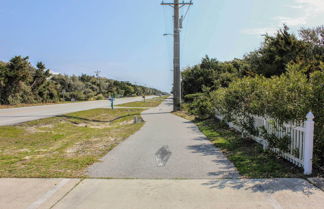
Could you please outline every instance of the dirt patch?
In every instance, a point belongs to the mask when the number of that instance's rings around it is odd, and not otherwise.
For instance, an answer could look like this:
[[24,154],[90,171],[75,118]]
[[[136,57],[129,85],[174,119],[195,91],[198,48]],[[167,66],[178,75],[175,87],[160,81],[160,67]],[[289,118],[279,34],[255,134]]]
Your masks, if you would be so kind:
[[90,128],[103,129],[111,127],[110,123],[95,124],[91,123],[71,123],[75,126],[80,127],[86,127]]
[[44,131],[37,129],[39,128],[33,127],[28,127],[24,129],[29,133],[33,133],[44,132]]
[[41,125],[37,127],[39,128],[52,128],[55,126],[52,124],[45,124],[47,125]]
[[44,125],[36,126],[25,127],[25,130],[29,133],[41,133],[48,132],[48,130],[41,130],[44,129],[49,129],[54,127],[53,125],[49,124],[48,125]]
[[110,147],[115,144],[118,139],[113,137],[108,137],[103,139],[101,138],[88,140],[86,141],[79,142],[75,144],[71,147],[66,150],[66,154],[68,157],[77,156],[91,155],[94,153],[99,153],[103,152],[109,147]]
[[51,149],[38,149],[34,151],[38,152],[46,152],[50,150]]
[[32,156],[26,156],[22,159],[24,160],[28,160],[32,158]]
[[30,152],[30,149],[24,148],[22,149],[17,150],[17,152]]
[[127,125],[132,124],[135,122],[132,120],[128,120],[130,121],[124,121],[118,124],[123,125]]
[[94,125],[92,124],[87,127],[93,128],[102,129],[111,127],[110,123],[106,123],[102,124],[98,124]]

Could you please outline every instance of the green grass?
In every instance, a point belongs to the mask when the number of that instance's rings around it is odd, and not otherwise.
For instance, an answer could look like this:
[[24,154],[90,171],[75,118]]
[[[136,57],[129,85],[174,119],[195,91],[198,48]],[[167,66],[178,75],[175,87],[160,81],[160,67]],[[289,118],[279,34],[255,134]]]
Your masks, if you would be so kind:
[[[301,169],[286,161],[271,152],[263,150],[262,146],[251,139],[247,138],[242,138],[241,134],[227,127],[227,125],[220,121],[212,119],[202,121],[194,120],[194,121],[202,133],[207,136],[216,147],[220,148],[230,161],[234,164],[241,175],[247,178],[281,178],[304,177],[302,169]],[[186,112],[183,111],[175,114],[182,117]],[[185,118],[190,119],[195,117],[187,115]]]
[[126,138],[141,128],[143,123],[132,124],[134,115],[140,116],[141,109],[117,109],[113,110],[107,109],[94,109],[65,115],[28,122],[13,126],[4,126],[0,127],[0,177],[84,177],[86,168],[95,162]]
[[181,104],[181,109],[182,110],[178,111],[172,113],[178,116],[191,121],[195,121],[196,119],[196,117],[188,112],[189,107],[188,106],[186,103],[182,103],[184,104]]
[[116,106],[125,107],[149,107],[147,108],[151,107],[155,107],[161,104],[163,100],[164,100],[169,96],[164,96],[160,97],[156,97],[151,99],[146,99],[145,103],[144,101],[142,101],[126,103],[119,105]]

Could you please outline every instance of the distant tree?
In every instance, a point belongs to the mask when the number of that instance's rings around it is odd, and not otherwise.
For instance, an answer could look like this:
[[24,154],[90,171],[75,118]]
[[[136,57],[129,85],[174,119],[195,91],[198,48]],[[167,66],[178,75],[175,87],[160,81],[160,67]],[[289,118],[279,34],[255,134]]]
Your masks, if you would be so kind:
[[31,83],[31,87],[32,91],[36,94],[38,94],[39,89],[46,83],[48,78],[51,76],[50,71],[51,70],[46,69],[45,65],[41,62],[38,62],[36,66],[38,67],[34,70],[33,81]]
[[200,66],[195,66],[192,68],[188,68],[182,72],[182,76],[183,80],[182,79],[183,93],[184,95],[197,93],[202,91],[203,86],[211,87],[214,86],[216,78],[216,74],[214,70],[210,68],[208,69],[201,68]]
[[305,54],[305,59],[300,61],[300,63],[302,63],[304,71],[306,74],[310,75],[310,73],[317,71],[323,71],[324,69],[321,67],[324,61],[324,26],[320,26],[312,29],[310,28],[306,29],[304,28],[299,31],[299,35],[301,36],[302,40],[303,41],[307,43],[307,51]]
[[231,82],[239,76],[239,72],[241,69],[242,73],[245,71],[243,64],[243,61],[239,61],[237,60],[229,62],[220,62],[215,59],[212,59],[206,56],[202,59],[201,64],[185,69],[182,73],[182,77],[183,95],[191,94],[202,93],[204,88],[208,88],[211,90],[215,90],[221,87],[227,87],[229,84]]
[[26,57],[17,56],[12,58],[3,70],[2,74],[4,83],[3,93],[1,97],[2,97],[2,103],[7,104],[13,104],[20,103],[24,102],[29,103],[34,101],[31,90],[30,86],[28,84],[32,81],[33,77],[32,72],[32,67],[28,60],[30,58]]
[[44,63],[38,62],[35,67],[31,65],[27,57],[16,56],[9,61],[8,63],[0,62],[0,104],[14,104],[25,103],[48,102],[54,102],[74,99],[79,100],[87,100],[102,99],[111,95],[128,96],[147,94],[163,94],[160,90],[134,85],[129,82],[125,82],[117,81],[101,77],[98,79],[97,77],[84,74],[80,76],[73,75],[71,76],[59,74],[57,75],[52,75],[49,69],[47,69]]
[[202,60],[200,66],[201,69],[215,69],[213,70],[217,69],[218,65],[219,61],[218,63],[217,59],[213,58],[209,58],[209,57],[207,54]]
[[252,52],[245,57],[251,66],[251,70],[257,74],[267,76],[265,77],[270,77],[274,75],[280,75],[286,71],[286,65],[291,62],[296,62],[299,60],[303,59],[307,51],[307,45],[304,41],[298,40],[294,34],[289,33],[289,29],[285,24],[284,27],[278,31],[275,36],[271,36],[266,33],[264,42],[262,46],[259,50]]
[[324,44],[324,26],[319,26],[315,28],[302,28],[299,32],[299,34],[303,40],[312,43],[313,45],[322,46],[323,48]]

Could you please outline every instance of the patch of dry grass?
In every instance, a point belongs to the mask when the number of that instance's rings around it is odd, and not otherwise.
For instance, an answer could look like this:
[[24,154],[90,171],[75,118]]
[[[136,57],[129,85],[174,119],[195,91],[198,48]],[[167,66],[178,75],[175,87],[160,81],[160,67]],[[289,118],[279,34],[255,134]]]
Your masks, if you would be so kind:
[[4,126],[0,127],[0,177],[83,177],[85,169],[106,154],[123,140],[137,131],[142,127],[143,123],[132,124],[134,116],[139,116],[142,110],[138,109],[117,109],[113,110],[107,109],[94,109],[65,115],[28,122],[13,126]]
[[193,115],[188,114],[188,112],[183,110],[181,111],[171,112],[174,114],[178,116],[188,120],[193,121],[195,120],[195,116]]

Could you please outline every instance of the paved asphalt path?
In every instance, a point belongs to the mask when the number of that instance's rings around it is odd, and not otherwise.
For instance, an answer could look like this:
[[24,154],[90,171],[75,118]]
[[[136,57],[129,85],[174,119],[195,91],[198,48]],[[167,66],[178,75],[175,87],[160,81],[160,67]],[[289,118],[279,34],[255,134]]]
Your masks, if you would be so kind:
[[[106,100],[101,100],[97,101],[93,101],[61,104],[48,105],[36,106],[16,108],[0,109],[0,126],[11,125],[24,122],[43,118],[52,117],[58,115],[74,112],[92,109],[99,108],[105,108],[110,107],[110,103]],[[115,100],[115,105],[142,100],[142,97],[131,97],[127,98],[121,98]],[[155,97],[153,96],[148,96],[147,99]]]
[[88,170],[88,175],[92,177],[132,178],[147,178],[151,179],[160,178],[187,178],[194,179],[237,178],[239,175],[232,163],[223,155],[221,151],[214,147],[210,142],[198,129],[193,123],[170,113],[172,109],[171,99],[166,99],[160,106],[144,111],[142,116],[146,122],[142,129],[127,139],[111,151],[97,163],[91,166]]

